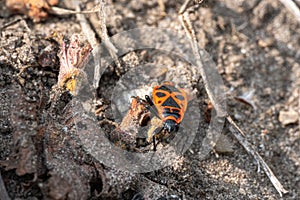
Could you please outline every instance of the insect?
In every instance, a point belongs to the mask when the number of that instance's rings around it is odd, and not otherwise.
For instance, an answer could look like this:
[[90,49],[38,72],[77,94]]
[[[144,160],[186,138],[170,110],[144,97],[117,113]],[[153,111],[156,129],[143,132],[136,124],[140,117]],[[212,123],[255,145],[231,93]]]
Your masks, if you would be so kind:
[[[165,82],[160,85],[154,86],[152,93],[152,99],[147,95],[145,96],[145,100],[140,99],[146,106],[147,109],[158,118],[159,118],[162,123],[151,133],[150,137],[152,137],[155,152],[156,148],[156,144],[155,139],[156,135],[162,132],[162,131],[166,131],[170,134],[177,132],[179,128],[179,126],[182,121],[184,117],[185,112],[187,108],[188,101],[186,92],[183,89],[175,87],[174,83],[170,82]],[[159,123],[154,122],[158,125]]]

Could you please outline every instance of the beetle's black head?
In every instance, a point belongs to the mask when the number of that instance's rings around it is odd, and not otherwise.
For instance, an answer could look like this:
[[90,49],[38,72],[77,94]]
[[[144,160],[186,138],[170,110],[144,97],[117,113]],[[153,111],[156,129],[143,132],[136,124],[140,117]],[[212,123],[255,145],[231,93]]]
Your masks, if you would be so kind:
[[179,126],[174,120],[169,120],[171,119],[167,120],[164,122],[164,129],[165,129],[170,133],[176,132],[178,130]]

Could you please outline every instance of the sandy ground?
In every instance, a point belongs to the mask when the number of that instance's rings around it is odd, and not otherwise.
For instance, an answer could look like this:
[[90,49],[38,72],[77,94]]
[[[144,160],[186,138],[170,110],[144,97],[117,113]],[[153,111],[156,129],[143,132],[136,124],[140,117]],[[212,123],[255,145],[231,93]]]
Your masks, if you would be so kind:
[[[200,145],[209,123],[202,118],[201,125],[189,150],[175,161],[172,165],[156,171],[142,174],[118,171],[102,164],[84,149],[76,135],[68,111],[62,112],[72,96],[64,91],[57,101],[49,103],[51,87],[56,84],[59,71],[59,61],[56,55],[59,49],[57,44],[46,39],[52,31],[61,32],[68,38],[74,33],[81,33],[81,27],[75,16],[59,17],[51,14],[44,22],[36,23],[27,18],[1,30],[0,47],[0,162],[2,178],[9,196],[13,199],[300,199],[300,135],[299,131],[300,41],[300,25],[280,2],[271,0],[255,1],[243,1],[221,0],[219,1],[206,1],[195,11],[190,14],[200,46],[210,54],[225,84],[227,93],[227,110],[245,132],[247,140],[252,143],[280,181],[289,192],[281,198],[263,171],[257,172],[257,165],[232,135],[226,125],[223,131],[225,147],[230,153],[224,153],[217,148],[209,154],[205,160],[199,158]],[[177,15],[183,1],[164,1],[165,15],[157,1],[137,0],[107,1],[107,26],[109,37],[127,30],[149,26],[155,28],[168,28],[180,34],[185,34]],[[100,104],[109,106],[112,87],[128,70],[142,63],[150,62],[170,67],[179,66],[173,70],[174,81],[178,74],[183,73],[190,88],[196,91],[201,115],[205,115],[209,100],[203,88],[195,85],[202,80],[198,75],[195,80],[186,68],[188,64],[181,60],[160,52],[141,50],[121,56],[121,65],[111,65],[103,75],[97,93],[97,99]],[[50,44],[54,44],[52,65],[43,68],[38,61],[43,49]],[[107,124],[105,120],[112,120],[112,110],[103,108],[97,119],[109,133],[115,126]],[[0,26],[17,19],[21,15],[13,15],[4,8],[5,1],[0,1],[2,9],[0,15]],[[249,101],[254,107],[235,99],[251,93]],[[279,120],[284,111],[288,111],[287,115]]]

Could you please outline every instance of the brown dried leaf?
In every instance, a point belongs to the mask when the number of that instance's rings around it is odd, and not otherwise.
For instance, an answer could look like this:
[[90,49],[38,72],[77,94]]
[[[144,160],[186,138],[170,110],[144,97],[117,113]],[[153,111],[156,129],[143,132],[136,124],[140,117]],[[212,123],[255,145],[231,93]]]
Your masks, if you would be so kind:
[[7,8],[11,10],[12,12],[17,13],[25,14],[31,18],[34,20],[32,21],[38,22],[44,20],[48,17],[48,13],[50,9],[50,6],[57,5],[59,1],[60,0],[47,0],[49,1],[43,0],[7,0],[6,3]]

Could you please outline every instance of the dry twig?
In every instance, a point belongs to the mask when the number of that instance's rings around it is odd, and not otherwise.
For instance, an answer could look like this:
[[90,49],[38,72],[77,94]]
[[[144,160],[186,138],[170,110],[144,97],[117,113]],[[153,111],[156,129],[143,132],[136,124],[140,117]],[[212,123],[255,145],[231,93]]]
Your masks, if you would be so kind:
[[179,14],[182,15],[186,10],[188,6],[188,4],[192,1],[190,0],[185,0],[185,1],[181,7],[179,11]]
[[203,64],[201,61],[201,57],[197,41],[194,29],[193,29],[191,21],[190,21],[188,12],[184,12],[183,14],[179,15],[181,21],[186,33],[191,40],[192,42],[192,46],[194,55],[198,58],[197,60],[197,64],[200,70],[200,74],[201,74],[203,80],[204,86],[209,97],[214,107],[217,112],[217,115],[220,117],[225,117],[226,113],[227,114],[223,107],[219,104],[216,98],[213,94],[212,89],[214,88],[210,88],[209,82],[205,72]]
[[[95,33],[88,22],[88,21],[84,15],[82,15],[82,11],[80,10],[80,6],[78,1],[77,0],[73,0],[73,5],[76,9],[76,12],[79,14],[76,14],[77,20],[79,21],[82,28],[82,31],[86,37],[88,41],[91,45],[93,49],[92,53],[94,60],[95,69],[94,74],[94,81],[93,85],[95,89],[98,87],[98,81],[96,81],[100,79],[100,62],[99,47],[99,42],[97,41]],[[97,9],[99,10],[99,6],[96,6]]]
[[16,19],[3,25],[0,27],[0,31],[1,31],[6,28],[15,24],[21,21],[21,19],[19,18],[17,19]]
[[[76,11],[71,10],[58,7],[53,6],[49,12],[52,14],[58,15],[62,15],[77,14],[88,14],[95,13],[99,11],[99,7],[101,6],[98,5],[96,6],[94,6],[96,7],[90,10],[84,11],[83,11],[76,9]],[[75,0],[73,0],[73,5],[77,7],[79,4],[79,2]]]
[[298,90],[298,124],[299,130],[298,130],[300,133],[300,87]]
[[290,0],[278,0],[296,17],[296,19],[300,24],[300,11],[297,5],[294,1]]
[[16,19],[3,25],[0,27],[0,31],[4,30],[2,29],[6,29],[6,28],[11,26],[15,24],[20,22],[21,24],[22,25],[23,25],[28,32],[31,32],[31,30],[28,26],[25,20],[25,17],[17,17]]
[[282,193],[284,194],[288,192],[282,185],[272,171],[252,145],[247,141],[243,135],[245,135],[243,132],[228,114],[226,118],[226,120],[234,127],[230,127],[231,132],[232,132],[235,137],[248,153],[252,155],[256,161],[258,165],[258,171],[260,171],[260,165],[261,165],[264,171],[272,183],[273,185],[280,195],[282,198]]
[[117,54],[118,50],[117,49],[111,41],[109,37],[107,32],[106,21],[105,4],[106,3],[102,1],[104,0],[100,0],[100,8],[98,14],[98,15],[100,22],[101,29],[99,34],[110,54],[115,61],[118,66],[120,67],[121,65],[118,61],[118,56]]
[[183,5],[179,13],[179,17],[181,21],[187,35],[191,40],[191,45],[193,49],[194,56],[198,57],[197,64],[200,69],[200,73],[202,77],[205,89],[217,113],[217,116],[222,117],[226,117],[226,119],[232,126],[231,131],[235,137],[248,153],[252,155],[256,161],[259,168],[261,164],[264,171],[272,183],[282,198],[282,193],[287,193],[288,191],[284,189],[284,188],[272,171],[254,148],[246,139],[244,133],[232,119],[227,112],[221,105],[218,101],[212,90],[213,88],[210,87],[207,77],[208,77],[205,71],[203,66],[200,52],[198,47],[198,43],[196,37],[195,32],[189,17],[187,6],[191,0],[187,0]]
[[[91,9],[92,10],[82,11],[80,9],[79,2],[75,0],[71,1],[76,10],[76,11],[69,10],[56,7],[52,7],[52,11],[56,14],[60,15],[71,14],[75,14],[80,23],[83,32],[94,50],[92,53],[94,58],[95,65],[94,76],[94,80],[93,84],[94,88],[98,88],[98,82],[100,78],[100,73],[101,65],[100,61],[99,48],[98,49],[99,44],[96,38],[95,33],[99,36],[108,50],[110,54],[118,66],[120,66],[120,63],[118,61],[117,49],[111,41],[108,35],[107,30],[106,24],[105,3],[103,0],[97,1],[98,5]],[[98,16],[98,20],[96,17],[90,16],[89,20],[94,27],[94,31],[90,26],[87,19],[81,14],[92,14],[97,12]]]

